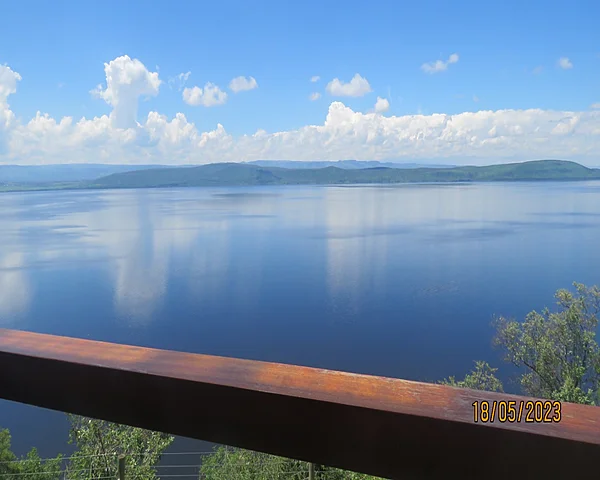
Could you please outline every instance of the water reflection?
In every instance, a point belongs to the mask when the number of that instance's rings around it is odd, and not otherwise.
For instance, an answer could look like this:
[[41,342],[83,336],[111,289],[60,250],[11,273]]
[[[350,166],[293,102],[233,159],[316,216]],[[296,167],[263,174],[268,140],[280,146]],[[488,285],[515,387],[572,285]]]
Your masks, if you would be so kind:
[[[98,278],[109,278],[114,316],[119,322],[132,326],[148,326],[160,312],[173,312],[173,297],[191,307],[197,321],[215,320],[218,312],[248,318],[265,308],[272,290],[286,295],[285,301],[292,304],[309,289],[313,298],[325,293],[333,322],[351,322],[380,302],[389,302],[388,294],[398,282],[418,296],[436,296],[460,290],[455,270],[473,268],[479,278],[490,263],[492,249],[511,243],[513,251],[535,249],[542,236],[559,236],[573,242],[594,238],[600,224],[594,195],[580,195],[596,191],[596,184],[501,184],[487,185],[415,185],[376,187],[312,187],[59,192],[0,195],[0,324],[15,324],[26,315],[39,292],[40,275],[35,272],[47,271],[54,277],[69,269]],[[89,295],[92,287],[82,283],[73,294]],[[543,243],[538,250],[552,248]]]
[[113,260],[110,265],[111,274],[114,278],[114,301],[116,313],[133,324],[146,324],[152,320],[152,315],[162,306],[168,287],[170,273],[188,279],[186,283],[191,295],[197,298],[201,297],[203,291],[210,291],[214,282],[222,284],[228,257],[228,224],[226,220],[203,217],[201,208],[190,208],[184,194],[181,204],[173,202],[165,208],[162,197],[164,193],[141,191],[118,194],[108,194],[108,207],[100,211],[91,212],[77,220],[87,222],[88,228],[94,235],[85,239],[87,244],[102,246]]
[[[15,321],[14,315],[27,309],[31,296],[30,269],[35,268],[63,269],[71,267],[81,269],[93,263],[111,277],[115,315],[130,325],[147,325],[163,306],[171,278],[176,278],[178,288],[184,288],[195,305],[218,302],[227,288],[240,308],[249,307],[257,299],[262,267],[262,251],[277,209],[274,202],[280,194],[264,193],[220,192],[204,189],[183,191],[54,192],[41,195],[1,195],[0,202],[4,208],[0,217],[2,253],[0,257],[0,321],[5,324]],[[233,247],[238,253],[239,265],[231,261]],[[255,235],[248,235],[246,221],[251,222]],[[236,228],[240,234],[233,243],[231,238]]]
[[23,269],[25,262],[24,254],[21,252],[8,252],[4,249],[3,253],[0,257],[0,325],[6,327],[11,325],[16,321],[15,317],[26,312],[30,302],[31,294],[31,290],[26,273]]
[[324,234],[327,252],[327,285],[331,308],[335,314],[332,318],[338,321],[351,321],[361,312],[362,298],[385,292],[384,272],[388,253],[388,236],[407,233],[408,229],[394,221],[393,209],[387,208],[379,196],[381,192],[372,189],[354,190],[330,188],[323,199],[323,209],[325,217],[325,227]]

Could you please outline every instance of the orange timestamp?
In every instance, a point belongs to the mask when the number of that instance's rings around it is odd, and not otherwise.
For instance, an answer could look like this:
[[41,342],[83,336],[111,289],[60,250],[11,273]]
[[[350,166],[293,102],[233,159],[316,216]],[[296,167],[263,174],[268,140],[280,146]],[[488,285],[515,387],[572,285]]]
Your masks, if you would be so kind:
[[523,421],[527,423],[557,423],[561,421],[562,415],[561,409],[562,405],[560,401],[523,401],[477,401],[473,402],[473,417],[474,423],[491,423],[497,420],[501,423],[515,423]]

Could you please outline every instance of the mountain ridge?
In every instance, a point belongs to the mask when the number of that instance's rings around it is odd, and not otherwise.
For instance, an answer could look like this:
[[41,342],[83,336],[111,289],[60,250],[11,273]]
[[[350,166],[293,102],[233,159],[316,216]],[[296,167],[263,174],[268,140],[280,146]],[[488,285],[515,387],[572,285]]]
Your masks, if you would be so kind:
[[[600,180],[600,169],[587,167],[571,161],[555,160],[535,160],[531,161],[484,166],[468,166],[436,168],[429,166],[421,166],[417,168],[389,168],[376,163],[368,168],[340,168],[336,165],[319,168],[300,168],[266,167],[244,162],[229,162],[190,166],[184,165],[170,166],[160,165],[144,166],[135,164],[133,170],[118,170],[133,167],[125,165],[118,166],[116,173],[80,181],[32,181],[10,182],[2,179],[0,165],[0,192],[78,189],[140,188],[272,185],[325,185],[426,183],[457,183],[511,181],[563,181]],[[101,164],[92,164],[91,171],[100,172],[108,166]]]
[[441,168],[422,167],[411,169],[400,169],[381,167],[358,169],[342,169],[334,166],[312,169],[292,169],[277,167],[264,167],[247,163],[222,163],[193,167],[144,170],[113,174],[93,181],[88,188],[142,188],[204,186],[267,185],[303,185],[393,183],[466,182],[504,181],[585,180],[600,179],[600,170],[589,168],[574,162],[557,160],[537,160],[535,161],[485,166],[476,166]]
[[[36,183],[59,182],[72,182],[89,181],[116,173],[123,173],[132,171],[161,168],[182,168],[195,167],[204,165],[166,165],[162,164],[154,165],[150,164],[144,165],[128,164],[70,163],[68,164],[27,165],[0,165],[0,183]],[[386,166],[391,168],[444,167],[440,165],[371,161],[343,160],[329,161],[257,160],[249,162],[239,162],[239,163],[270,167],[278,167],[295,169],[300,168],[312,169],[328,166],[336,166],[346,169],[353,169],[368,168],[378,166]]]
[[320,161],[277,160],[255,160],[257,161],[241,162],[242,163],[266,167],[276,167],[294,169],[307,169],[322,168],[330,166],[338,167],[344,169],[358,169],[378,167],[383,167],[404,169],[411,168],[452,168],[457,165],[428,164],[410,163],[387,161],[386,162],[371,160],[366,161],[352,160]]

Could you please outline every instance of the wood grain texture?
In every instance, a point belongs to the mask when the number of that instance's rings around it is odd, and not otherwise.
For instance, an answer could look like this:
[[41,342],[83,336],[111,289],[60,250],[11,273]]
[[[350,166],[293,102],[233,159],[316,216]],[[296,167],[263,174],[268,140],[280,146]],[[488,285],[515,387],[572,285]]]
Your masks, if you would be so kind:
[[446,386],[297,366],[177,352],[9,330],[0,330],[0,398],[39,406],[300,459],[391,478],[439,478],[458,468],[463,478],[502,478],[508,474],[517,478],[519,470],[551,475],[572,475],[592,465],[592,458],[600,454],[600,408],[563,403],[560,423],[499,423],[473,424],[473,401],[527,401],[525,397],[454,388]]

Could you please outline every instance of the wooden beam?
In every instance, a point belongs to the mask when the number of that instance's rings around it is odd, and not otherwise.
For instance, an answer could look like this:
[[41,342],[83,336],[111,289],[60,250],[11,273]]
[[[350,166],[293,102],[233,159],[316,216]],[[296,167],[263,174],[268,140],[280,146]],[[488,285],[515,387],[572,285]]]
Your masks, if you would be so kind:
[[402,380],[297,366],[169,351],[17,331],[0,329],[0,398],[203,440],[240,447],[390,478],[443,478],[454,473],[464,478],[479,477],[488,478],[575,477],[597,469],[597,460],[600,456],[600,408],[563,403],[558,423],[526,423],[524,417],[518,422],[474,423],[473,402],[523,402],[535,399]]

